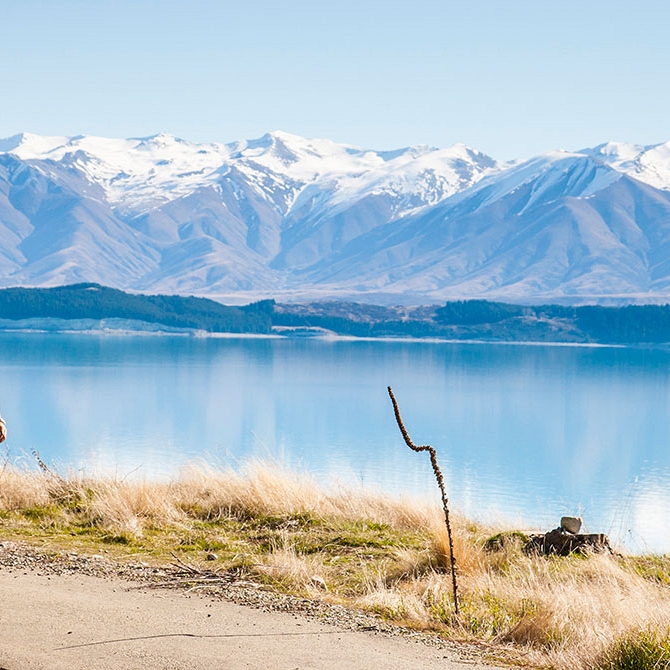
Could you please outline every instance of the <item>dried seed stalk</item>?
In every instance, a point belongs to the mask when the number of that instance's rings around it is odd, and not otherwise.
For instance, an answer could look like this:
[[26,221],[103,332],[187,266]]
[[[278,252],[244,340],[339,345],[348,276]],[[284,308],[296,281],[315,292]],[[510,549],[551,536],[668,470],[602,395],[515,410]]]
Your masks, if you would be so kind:
[[458,616],[459,610],[457,592],[457,586],[456,561],[454,551],[448,504],[444,483],[444,479],[438,464],[435,449],[429,445],[418,446],[413,443],[403,423],[400,413],[399,408],[391,387],[389,385],[387,389],[392,402],[397,423],[405,442],[409,448],[416,452],[429,451],[432,468],[436,478],[441,494],[449,545],[450,561],[455,614]]

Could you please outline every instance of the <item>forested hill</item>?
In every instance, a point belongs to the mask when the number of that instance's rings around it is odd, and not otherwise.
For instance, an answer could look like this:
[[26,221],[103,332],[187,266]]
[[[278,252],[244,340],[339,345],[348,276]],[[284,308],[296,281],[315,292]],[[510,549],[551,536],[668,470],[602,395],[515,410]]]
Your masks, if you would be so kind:
[[[91,283],[49,288],[16,288],[0,289],[0,329],[17,328],[39,328],[35,320],[61,320],[67,323],[86,322],[91,329],[103,321],[106,329],[117,327],[108,320],[117,320],[118,327],[127,327],[128,321],[153,324],[154,329],[180,329],[218,333],[317,335],[326,332],[357,337],[401,337],[520,342],[524,341],[623,344],[670,343],[670,305],[651,305],[616,307],[586,306],[575,307],[554,305],[526,306],[477,300],[449,302],[441,306],[391,307],[336,301],[300,304],[279,304],[272,300],[265,300],[240,307],[227,306],[209,299],[192,297],[133,294]],[[48,330],[64,329],[61,325]]]
[[270,332],[272,324],[268,311],[259,310],[252,306],[242,308],[227,306],[209,299],[192,297],[129,294],[119,290],[92,283],[84,283],[51,288],[10,288],[0,290],[0,319],[17,320],[36,319],[93,320],[118,319],[158,324],[173,328],[201,330],[210,332],[255,333],[266,334]]
[[449,302],[442,306],[410,308],[402,307],[385,307],[342,302],[330,302],[273,306],[272,320],[275,327],[323,329],[340,334],[361,337],[431,337],[444,339],[518,342],[551,342],[621,344],[670,343],[670,305],[645,305],[617,307],[587,306],[576,307],[553,305],[526,306],[477,300]]

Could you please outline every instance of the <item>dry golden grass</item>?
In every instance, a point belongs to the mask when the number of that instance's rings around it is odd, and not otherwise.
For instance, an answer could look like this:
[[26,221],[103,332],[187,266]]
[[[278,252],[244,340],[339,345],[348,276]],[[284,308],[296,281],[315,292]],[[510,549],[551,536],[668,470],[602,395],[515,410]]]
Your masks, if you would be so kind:
[[45,479],[32,473],[20,472],[6,464],[0,470],[0,510],[8,511],[21,510],[29,507],[48,504],[51,499]]
[[202,465],[191,465],[169,484],[134,482],[18,470],[8,465],[0,471],[0,532],[3,537],[43,538],[57,546],[75,546],[97,552],[103,545],[121,556],[126,552],[166,561],[172,552],[194,563],[215,552],[214,568],[239,572],[279,590],[362,608],[394,621],[456,639],[484,642],[494,649],[514,650],[520,662],[564,670],[582,668],[624,668],[611,659],[637,648],[634,641],[667,640],[670,617],[670,558],[602,555],[545,558],[525,556],[519,542],[508,542],[493,552],[484,545],[495,529],[482,527],[456,515],[451,518],[459,573],[460,615],[455,618],[448,567],[448,543],[441,509],[343,487],[324,488],[309,476],[289,473],[272,465],[255,462],[240,471],[217,471]]
[[409,506],[398,501],[365,491],[339,487],[326,491],[311,475],[289,472],[276,465],[258,461],[250,461],[241,471],[229,470],[215,470],[203,463],[194,464],[183,469],[174,488],[179,506],[211,519],[233,515],[253,517],[268,515],[298,515],[308,513],[325,517],[348,519],[359,519],[363,518],[381,523],[391,523],[398,527],[413,528],[434,521],[436,510],[425,511],[416,506]]

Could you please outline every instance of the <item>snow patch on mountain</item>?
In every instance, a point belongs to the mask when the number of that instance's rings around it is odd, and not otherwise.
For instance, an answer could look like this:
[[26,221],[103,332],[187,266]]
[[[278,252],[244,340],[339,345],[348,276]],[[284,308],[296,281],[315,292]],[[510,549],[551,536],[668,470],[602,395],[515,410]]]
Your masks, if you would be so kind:
[[17,137],[18,141],[3,150],[25,161],[48,161],[66,163],[80,170],[93,182],[103,187],[110,204],[135,212],[187,195],[197,188],[215,182],[217,178],[216,171],[231,152],[225,144],[194,144],[166,134],[159,134],[148,138],[126,139],[116,139],[88,136],[64,137],[42,137],[25,134]]
[[616,170],[662,190],[670,190],[670,142],[645,146],[624,143],[608,142],[589,149],[583,150],[586,154],[598,159]]
[[468,199],[476,203],[478,209],[492,204],[499,200],[517,192],[527,185],[533,185],[524,206],[518,213],[522,213],[537,203],[550,201],[567,195],[578,198],[587,198],[619,180],[623,175],[598,163],[583,153],[575,153],[564,151],[552,151],[520,163],[511,163],[506,169],[497,171],[483,178],[471,189],[462,191],[455,201]]
[[476,183],[484,177],[497,171],[501,167],[495,160],[462,144],[458,144],[446,149],[440,150],[426,147],[421,152],[410,148],[380,165],[375,166],[360,174],[340,180],[338,192],[331,200],[333,205],[370,195],[386,194],[399,198],[408,204],[402,209],[402,214],[409,214],[421,208],[433,205]]

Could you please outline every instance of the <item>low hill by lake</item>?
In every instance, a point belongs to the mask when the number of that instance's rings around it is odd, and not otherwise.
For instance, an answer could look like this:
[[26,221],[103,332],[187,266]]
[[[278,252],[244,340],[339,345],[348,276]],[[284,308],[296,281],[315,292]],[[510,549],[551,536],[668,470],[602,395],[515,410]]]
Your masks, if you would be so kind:
[[0,329],[79,330],[202,331],[208,333],[311,335],[331,334],[358,337],[399,337],[489,341],[624,344],[658,344],[670,342],[670,305],[633,305],[620,307],[543,305],[531,306],[476,300],[454,301],[441,305],[414,307],[390,307],[349,302],[330,301],[299,304],[281,304],[269,299],[242,306],[228,306],[207,298],[133,294],[90,282],[50,288],[9,288],[0,290]]

